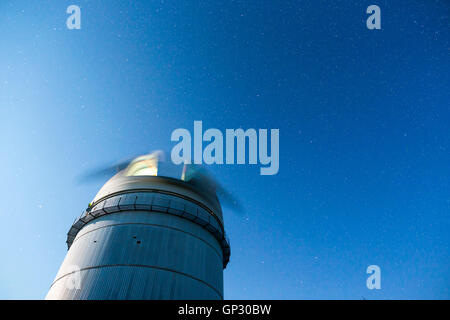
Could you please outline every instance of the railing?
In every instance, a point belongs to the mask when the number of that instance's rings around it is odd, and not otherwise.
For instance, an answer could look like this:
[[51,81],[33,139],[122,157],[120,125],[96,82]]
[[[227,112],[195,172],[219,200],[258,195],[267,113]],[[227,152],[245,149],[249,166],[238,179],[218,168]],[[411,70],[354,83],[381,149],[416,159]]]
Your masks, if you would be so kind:
[[143,192],[134,192],[123,193],[119,195],[114,195],[103,200],[88,208],[79,218],[75,220],[67,235],[67,244],[69,249],[79,231],[89,222],[97,218],[107,214],[124,211],[143,211],[160,212],[174,215],[192,221],[212,234],[217,240],[221,247],[223,255],[223,266],[225,269],[230,257],[230,243],[229,239],[226,235],[222,223],[218,219],[216,215],[211,214],[209,209],[185,199],[174,195],[163,194],[149,191]]

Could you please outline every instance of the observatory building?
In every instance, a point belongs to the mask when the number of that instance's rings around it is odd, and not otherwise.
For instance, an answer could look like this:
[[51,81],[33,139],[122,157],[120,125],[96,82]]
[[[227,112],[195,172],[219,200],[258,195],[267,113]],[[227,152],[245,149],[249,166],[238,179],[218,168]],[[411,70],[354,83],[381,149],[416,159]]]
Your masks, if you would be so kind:
[[196,174],[195,168],[184,166],[181,179],[165,176],[157,153],[135,158],[127,167],[116,174],[102,187],[89,206],[73,224],[67,235],[68,251],[45,299],[223,299],[223,270],[230,259],[230,247],[224,228],[221,207],[213,185],[200,174]]

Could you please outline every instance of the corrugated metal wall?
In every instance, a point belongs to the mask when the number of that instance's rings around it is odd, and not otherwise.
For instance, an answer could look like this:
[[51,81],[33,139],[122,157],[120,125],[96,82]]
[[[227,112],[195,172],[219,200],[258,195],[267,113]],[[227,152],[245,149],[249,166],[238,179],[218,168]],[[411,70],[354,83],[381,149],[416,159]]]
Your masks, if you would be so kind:
[[[122,211],[104,215],[89,222],[78,232],[48,293],[46,299],[223,299],[223,258],[221,246],[213,235],[199,225],[184,218],[164,213],[145,211]],[[79,287],[73,285],[73,281],[79,282]]]

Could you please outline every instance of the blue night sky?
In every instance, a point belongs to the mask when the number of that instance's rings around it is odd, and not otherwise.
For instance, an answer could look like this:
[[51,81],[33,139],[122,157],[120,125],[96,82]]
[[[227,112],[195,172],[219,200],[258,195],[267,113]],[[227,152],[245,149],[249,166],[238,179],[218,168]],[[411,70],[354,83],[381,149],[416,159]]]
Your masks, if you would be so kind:
[[[202,120],[204,128],[280,129],[280,167],[278,175],[260,176],[259,165],[216,165],[209,168],[228,190],[239,197],[246,212],[240,216],[224,206],[225,226],[231,241],[231,261],[224,273],[225,299],[450,299],[450,182],[450,106],[450,4],[447,0],[320,1],[171,1],[1,0],[0,5],[0,137],[1,155],[0,299],[43,299],[66,253],[66,235],[75,218],[82,212],[108,177],[85,184],[76,183],[76,177],[87,170],[154,149],[171,150],[170,134],[179,127],[193,132],[193,120]],[[381,291],[366,288],[366,267],[373,264],[381,266]],[[366,8],[374,3],[381,7],[381,30],[366,29]],[[66,29],[67,7],[72,4],[81,6],[81,30]]]

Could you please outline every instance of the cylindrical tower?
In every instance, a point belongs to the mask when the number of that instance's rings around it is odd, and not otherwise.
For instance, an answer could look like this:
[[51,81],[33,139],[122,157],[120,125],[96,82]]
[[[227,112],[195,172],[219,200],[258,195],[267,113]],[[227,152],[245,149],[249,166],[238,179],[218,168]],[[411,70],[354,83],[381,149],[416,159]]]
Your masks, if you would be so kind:
[[216,195],[185,181],[168,177],[130,174],[129,168],[117,174],[104,185],[87,209],[72,225],[67,238],[68,252],[45,299],[223,299],[223,270],[227,265],[230,255],[230,247],[224,229],[221,207]]

